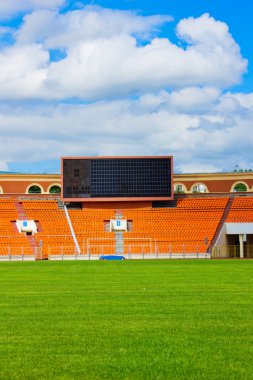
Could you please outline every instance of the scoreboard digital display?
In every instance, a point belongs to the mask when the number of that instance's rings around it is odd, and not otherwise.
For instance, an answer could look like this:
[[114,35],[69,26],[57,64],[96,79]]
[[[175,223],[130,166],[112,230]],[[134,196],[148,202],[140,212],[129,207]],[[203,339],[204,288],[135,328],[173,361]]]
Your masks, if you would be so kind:
[[172,157],[163,157],[159,156],[157,157],[63,157],[61,163],[62,169],[62,196],[63,200],[71,201],[85,201],[138,200],[167,200],[172,199]]

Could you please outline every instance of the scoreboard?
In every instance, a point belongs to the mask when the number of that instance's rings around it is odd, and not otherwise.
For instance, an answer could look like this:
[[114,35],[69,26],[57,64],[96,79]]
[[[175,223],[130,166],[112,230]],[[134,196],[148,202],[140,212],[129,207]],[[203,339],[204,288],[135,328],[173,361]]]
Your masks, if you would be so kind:
[[153,156],[149,157],[62,157],[61,162],[62,194],[63,201],[81,201],[85,202],[92,201],[135,200],[167,200],[172,199],[172,157],[166,156]]

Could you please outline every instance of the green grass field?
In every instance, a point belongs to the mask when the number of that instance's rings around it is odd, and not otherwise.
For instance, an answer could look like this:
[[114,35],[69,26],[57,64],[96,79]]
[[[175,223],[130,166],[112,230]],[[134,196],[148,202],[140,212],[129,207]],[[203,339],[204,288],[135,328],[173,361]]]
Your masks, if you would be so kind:
[[159,261],[81,262],[0,262],[0,379],[179,379],[253,379],[253,261],[163,260]]

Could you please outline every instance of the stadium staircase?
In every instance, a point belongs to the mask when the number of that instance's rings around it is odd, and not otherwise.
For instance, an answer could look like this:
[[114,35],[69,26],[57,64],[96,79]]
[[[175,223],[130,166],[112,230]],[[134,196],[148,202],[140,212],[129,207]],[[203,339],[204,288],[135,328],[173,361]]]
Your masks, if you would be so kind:
[[60,210],[64,210],[64,203],[65,202],[61,201],[61,199],[57,199],[58,209]]
[[[16,225],[16,221],[19,217],[14,199],[10,198],[6,199],[1,198],[0,201],[0,256],[17,256],[32,255],[33,251],[31,246],[27,238],[24,234],[19,233]],[[24,211],[20,209],[21,215]]]
[[[24,208],[22,202],[21,202],[16,198],[14,198],[14,202],[18,215],[18,219],[21,220],[26,220],[28,219]],[[31,247],[33,252],[35,253],[36,249],[37,246],[38,248],[38,244],[34,236],[35,235],[29,235],[25,234],[26,238],[29,243],[30,247]]]
[[105,221],[104,226],[105,233],[106,232],[110,232],[110,221]]
[[35,252],[36,248],[37,246],[38,248],[38,244],[34,236],[35,235],[26,235],[26,237],[30,245],[34,252]]
[[16,223],[16,221],[11,221],[11,223],[13,227],[13,229],[15,233],[19,233]]
[[27,218],[23,205],[17,198],[14,198],[14,202],[18,215],[18,219],[21,220],[26,220]]
[[[124,245],[123,232],[119,231],[115,231],[115,254],[118,255],[123,255],[124,253]],[[117,220],[121,220],[123,217],[122,210],[116,209],[115,212],[115,219]]]
[[58,208],[57,200],[39,200],[28,200],[30,201],[23,200],[22,203],[28,219],[35,220],[37,226],[40,226],[38,232],[35,236],[36,244],[42,247],[43,258],[46,258],[50,256],[64,254],[76,254],[76,248],[70,231],[68,222],[66,218],[64,210]]

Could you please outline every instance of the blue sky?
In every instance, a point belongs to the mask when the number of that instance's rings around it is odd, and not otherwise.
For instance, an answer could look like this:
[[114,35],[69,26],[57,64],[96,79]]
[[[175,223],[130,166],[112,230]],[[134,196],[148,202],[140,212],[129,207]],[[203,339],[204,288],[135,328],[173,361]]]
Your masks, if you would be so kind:
[[137,0],[107,1],[24,0],[20,2],[0,0],[0,170],[31,172],[59,172],[59,157],[65,155],[156,155],[163,154],[174,155],[176,172],[232,171],[236,165],[242,168],[253,168],[252,142],[253,88],[253,58],[252,25],[253,3],[249,1],[188,0],[146,1]]

